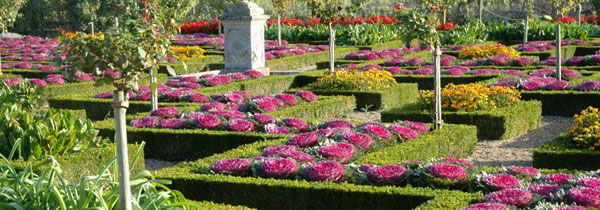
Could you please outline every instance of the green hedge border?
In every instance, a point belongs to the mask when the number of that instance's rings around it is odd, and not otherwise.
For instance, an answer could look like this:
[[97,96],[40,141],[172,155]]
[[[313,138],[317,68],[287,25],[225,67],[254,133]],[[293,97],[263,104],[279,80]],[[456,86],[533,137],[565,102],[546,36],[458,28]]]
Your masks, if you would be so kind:
[[[152,158],[168,160],[193,160],[211,155],[231,149],[239,146],[245,144],[268,139],[280,138],[285,135],[273,135],[253,132],[249,133],[243,133],[223,131],[191,130],[176,130],[149,128],[142,129],[131,127],[127,127],[128,133],[128,141],[133,142],[146,141],[145,152],[147,157]],[[307,118],[316,121],[326,121],[338,119],[354,110],[355,101],[353,97],[343,96],[333,96],[329,97],[320,97],[319,101],[291,107],[278,111],[269,114],[281,119],[288,117]],[[114,139],[114,119],[108,119],[94,123],[95,128],[100,131],[99,135],[107,138]],[[148,115],[148,113],[139,113],[136,115],[128,115],[128,121],[137,118]]]
[[542,115],[557,115],[570,117],[581,112],[583,110],[590,106],[596,107],[600,107],[600,92],[590,92],[568,91],[521,91],[521,93],[523,100],[536,100],[542,102]]
[[44,79],[47,75],[54,74],[60,74],[63,72],[57,71],[52,71],[48,72],[39,70],[17,69],[2,69],[2,73],[8,74],[19,75],[24,78],[31,78]]
[[[489,111],[459,112],[454,112],[446,111],[442,113],[442,117],[445,123],[475,125],[478,129],[478,138],[488,140],[499,140],[510,139],[533,129],[537,127],[541,121],[542,117],[542,104],[538,101],[521,101],[523,102]],[[431,122],[433,114],[432,110],[420,110],[415,104],[411,104],[404,107],[388,111],[382,112],[381,115],[382,122],[392,122],[399,119],[426,122]]]
[[[177,189],[192,199],[201,199],[247,206],[262,209],[369,209],[375,207],[379,209],[460,209],[484,197],[479,193],[471,194],[457,191],[441,190],[434,190],[425,188],[397,187],[392,186],[380,187],[342,183],[297,181],[293,180],[282,180],[220,175],[198,174],[198,170],[209,166],[214,162],[220,159],[238,157],[249,157],[261,154],[263,148],[272,145],[285,143],[285,139],[258,142],[190,163],[183,163],[174,167],[163,169],[155,173],[157,177],[172,180],[172,189]],[[394,164],[408,159],[417,158],[428,159],[441,156],[464,157],[473,152],[476,144],[476,130],[473,126],[455,125],[448,125],[440,131],[432,131],[426,138],[420,137],[415,140],[375,152],[360,161],[366,162],[371,161],[381,164]],[[417,155],[404,151],[414,151],[422,154]],[[456,138],[448,141],[447,136],[453,136]],[[425,148],[437,148],[433,152]],[[449,150],[448,146],[455,147]],[[378,155],[374,153],[383,153]]]
[[[366,91],[368,90],[345,90],[323,89],[319,89],[308,87],[300,88],[303,90],[308,90],[313,92],[318,95],[323,95],[328,96],[337,95],[354,96],[356,99],[356,108],[362,110],[385,110],[403,106],[403,105],[411,103],[416,101],[418,96],[418,91],[417,84],[412,84],[400,83],[393,87],[376,90]],[[295,92],[300,89],[292,89],[287,92]]]
[[569,139],[564,136],[559,136],[554,140],[536,148],[533,151],[533,166],[537,168],[558,169],[594,170],[600,169],[600,151],[592,151],[583,149],[575,148]]

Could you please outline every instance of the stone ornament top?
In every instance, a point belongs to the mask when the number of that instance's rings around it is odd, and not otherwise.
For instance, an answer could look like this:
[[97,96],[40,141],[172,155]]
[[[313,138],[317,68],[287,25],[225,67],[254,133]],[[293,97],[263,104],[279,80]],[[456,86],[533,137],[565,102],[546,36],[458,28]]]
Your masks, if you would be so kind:
[[229,7],[221,18],[223,20],[260,20],[264,19],[265,20],[269,18],[269,16],[264,14],[264,9],[263,9],[255,3],[251,2],[247,0],[241,0]]

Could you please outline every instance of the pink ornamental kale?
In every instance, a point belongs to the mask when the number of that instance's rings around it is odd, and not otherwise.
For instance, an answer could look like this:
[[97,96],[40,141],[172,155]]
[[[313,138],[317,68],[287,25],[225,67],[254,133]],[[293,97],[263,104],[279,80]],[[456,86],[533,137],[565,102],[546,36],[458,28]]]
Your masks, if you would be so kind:
[[[45,87],[49,84],[45,81],[40,79],[30,79],[29,82],[34,85],[38,87]],[[112,94],[111,95],[112,97]]]
[[113,97],[112,96],[112,92],[102,92],[104,93],[100,93],[93,96],[93,98],[102,98],[104,99]]
[[537,194],[543,197],[548,200],[550,200],[554,194],[555,194],[562,188],[558,185],[552,184],[534,184],[528,187],[529,192]]
[[215,173],[224,174],[241,175],[242,174],[249,168],[250,164],[250,160],[246,159],[236,158],[232,158],[234,159],[228,159],[220,160],[216,162],[211,166],[211,170]]
[[316,96],[313,92],[309,91],[298,91],[296,94],[296,96],[298,96],[302,99],[307,102],[313,102],[318,100]]
[[512,64],[516,66],[528,66],[532,64],[535,61],[527,57],[520,57],[518,58],[513,59]]
[[273,104],[272,100],[270,100],[267,98],[261,98],[257,99],[254,99],[253,101],[260,110],[261,111],[267,113],[273,112],[277,110],[277,108],[275,104]]
[[224,97],[227,102],[235,104],[242,104],[244,101],[244,97],[241,95],[233,93],[227,93],[229,94],[225,94]]
[[531,200],[532,196],[527,190],[521,189],[505,189],[498,191],[485,195],[484,200],[488,202],[499,203],[516,206],[520,208],[523,208],[527,206]]
[[209,102],[211,103],[206,103],[202,105],[200,109],[203,111],[221,111],[225,109],[226,107],[226,105],[222,103],[218,102]]
[[370,148],[372,145],[373,139],[368,135],[360,133],[350,133],[343,136],[344,140],[345,140],[350,143],[359,147],[363,150]]
[[234,91],[231,93],[234,93],[242,96],[246,99],[250,99],[251,98],[251,94],[249,92],[245,91]]
[[275,117],[274,117],[270,115],[260,114],[256,114],[252,116],[252,119],[258,123],[259,124],[263,125],[273,123],[275,122]]
[[223,111],[214,111],[210,112],[211,114],[225,118],[226,120],[237,119],[243,119],[247,116],[243,113],[238,111],[225,110],[221,110]]
[[331,143],[324,146],[322,146],[318,148],[317,149],[318,154],[325,158],[332,159],[334,159],[343,163],[345,163],[349,161],[352,157],[356,150],[355,149],[352,145],[344,143]]
[[405,62],[406,65],[411,66],[420,66],[422,64],[423,60],[424,59],[418,58],[412,58],[414,59],[410,59]]
[[264,129],[265,133],[270,134],[290,134],[289,130],[285,127],[276,125],[277,124],[270,123],[272,124],[268,124],[264,125]]
[[215,115],[209,114],[197,114],[199,115],[191,116],[192,119],[193,117],[193,124],[197,127],[203,129],[213,130],[217,130],[220,126],[221,122],[220,118]]
[[261,162],[259,167],[261,172],[263,176],[270,178],[284,178],[295,175],[298,170],[298,168],[295,162],[291,160],[284,158],[269,158]]
[[587,210],[587,208],[580,206],[558,206],[560,207],[556,207],[551,210]]
[[454,68],[450,68],[452,69],[449,69],[443,72],[443,74],[448,75],[456,76],[460,76],[463,75],[463,71],[459,70],[461,69]]
[[394,124],[390,126],[390,130],[391,130],[402,138],[403,140],[408,141],[418,138],[419,134],[418,132],[414,130],[400,125]]
[[318,142],[318,137],[315,133],[311,132],[307,133],[299,134],[287,140],[286,144],[300,147],[308,147],[316,145]]
[[506,189],[510,188],[514,188],[519,185],[520,181],[516,178],[510,175],[506,174],[494,174],[486,177],[482,180],[482,183],[491,188],[494,190]]
[[187,96],[187,100],[191,102],[198,103],[207,103],[209,100],[207,96],[200,93],[188,93]]
[[542,177],[543,180],[552,182],[561,185],[570,183],[569,182],[569,180],[575,178],[573,175],[569,174],[564,174],[554,173],[550,173],[552,174],[547,174],[547,175]]
[[179,114],[179,109],[176,107],[169,106],[167,107],[162,107],[157,109],[151,113],[151,116],[156,116],[162,118],[173,118],[178,116]]
[[298,104],[298,102],[295,96],[291,94],[290,94],[282,93],[284,94],[279,94],[275,95],[275,99],[276,98],[283,101],[283,102],[289,106],[294,106]]
[[441,59],[440,61],[440,65],[443,66],[450,66],[452,65],[452,61],[449,59]]
[[385,140],[391,140],[392,136],[392,133],[386,129],[386,128],[379,124],[375,123],[367,123],[360,126],[359,127],[365,132],[369,134],[371,134]]
[[539,170],[538,170],[534,168],[517,166],[510,166],[506,169],[508,169],[508,172],[514,175],[520,175],[535,176],[540,174]]
[[526,81],[522,83],[521,83],[520,87],[524,90],[532,91],[535,90],[539,90],[543,88],[544,86],[545,85],[536,80],[528,80],[530,81]]
[[578,66],[582,64],[584,60],[582,57],[578,56],[573,56],[575,57],[569,58],[566,62],[565,61],[566,65],[573,66]]
[[441,159],[441,161],[452,164],[458,164],[466,167],[473,168],[475,167],[473,163],[472,162],[460,159],[448,157],[445,157]]
[[57,85],[61,85],[65,84],[65,81],[62,75],[55,74],[53,75],[48,75],[45,79],[46,82],[50,84]]
[[323,127],[326,128],[338,128],[342,127],[351,128],[355,126],[351,123],[346,121],[340,120],[333,120],[335,121],[330,121],[323,124]]
[[262,154],[266,157],[273,156],[278,156],[282,154],[287,153],[295,152],[297,151],[295,146],[289,145],[278,145],[276,146],[270,146],[264,149]]
[[218,76],[214,76],[216,77],[220,80],[222,84],[228,84],[234,81],[231,79],[232,78],[226,75],[216,75]]
[[414,73],[418,75],[431,75],[433,72],[434,71],[430,68],[419,68],[421,69],[417,69]]
[[587,178],[582,178],[577,181],[577,185],[584,187],[599,189],[600,189],[600,179],[591,177],[585,177]]
[[335,181],[333,182],[341,181],[345,172],[344,166],[340,163],[333,161],[321,161],[312,164],[303,170],[307,179],[311,181]]
[[196,77],[181,77],[179,80],[183,82],[190,82],[195,83],[199,81],[200,80]]
[[259,79],[264,77],[263,73],[260,72],[252,69],[250,69],[243,73],[250,77],[255,79]]
[[233,80],[238,81],[243,81],[248,79],[248,76],[243,74],[244,73],[234,73],[230,75]]
[[402,123],[407,126],[411,129],[412,129],[420,133],[428,133],[430,130],[430,128],[425,124],[421,122],[405,121],[402,122]]
[[586,92],[592,91],[596,91],[600,89],[600,82],[592,80],[593,81],[590,81],[584,82],[577,86],[575,89],[579,91]]
[[568,89],[569,85],[569,82],[564,80],[560,80],[562,81],[557,81],[547,84],[544,89],[552,91],[557,90],[564,90]]
[[476,204],[472,204],[462,210],[505,210],[507,209],[507,205],[499,203],[480,203]]
[[229,131],[240,132],[249,132],[254,131],[254,124],[251,122],[247,120],[241,119],[232,119],[227,122],[226,126]]
[[175,129],[181,129],[185,127],[185,121],[184,119],[174,118],[168,118],[170,119],[165,119],[161,121],[160,120],[159,126],[160,128]]
[[431,175],[436,178],[453,180],[454,181],[461,181],[467,178],[467,171],[463,168],[459,166],[451,164],[438,163],[434,163],[427,167],[427,172]]
[[386,165],[384,166],[375,166],[371,168],[367,171],[367,179],[372,183],[386,183],[399,184],[403,181],[407,174],[406,168],[401,166],[395,165]]
[[151,116],[147,116],[142,118],[133,120],[130,123],[131,126],[137,128],[151,128],[156,127],[159,121],[159,118]]
[[588,207],[592,207],[598,209],[600,209],[600,189],[581,187],[571,188],[566,194],[566,198],[567,196],[568,200],[576,203],[583,206]]
[[291,118],[286,118],[281,121],[287,126],[299,132],[305,132],[309,129],[309,125],[305,121],[295,118],[289,117]]

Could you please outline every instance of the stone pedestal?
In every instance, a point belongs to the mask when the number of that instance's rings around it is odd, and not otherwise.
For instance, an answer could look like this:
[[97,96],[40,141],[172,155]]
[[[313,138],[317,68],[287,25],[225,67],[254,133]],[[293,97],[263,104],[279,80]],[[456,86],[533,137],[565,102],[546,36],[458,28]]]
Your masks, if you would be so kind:
[[254,3],[244,0],[236,3],[227,9],[221,19],[224,26],[225,46],[225,69],[221,70],[221,74],[239,72],[243,72],[249,69],[260,71],[265,75],[269,75],[269,70],[265,65],[265,53],[264,42],[265,24],[269,17],[268,15],[264,15],[264,10]]

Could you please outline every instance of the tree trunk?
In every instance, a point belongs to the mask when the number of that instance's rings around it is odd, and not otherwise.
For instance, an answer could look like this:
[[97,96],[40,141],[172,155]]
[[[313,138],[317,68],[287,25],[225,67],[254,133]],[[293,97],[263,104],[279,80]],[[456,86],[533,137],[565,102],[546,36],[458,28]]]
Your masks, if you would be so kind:
[[119,189],[119,195],[120,209],[125,210],[132,210],[131,199],[131,194],[130,181],[129,168],[127,144],[126,121],[125,114],[129,104],[128,105],[127,91],[121,90],[115,90],[113,93],[113,102],[112,106],[114,110],[115,118],[115,138],[117,154],[118,171]]
[[483,23],[483,0],[478,0],[479,2],[479,22],[482,23]]
[[329,58],[330,68],[330,72],[334,72],[335,68],[334,61],[335,57],[334,59],[335,52],[334,54],[335,46],[335,35],[332,24],[330,21],[329,26]]

